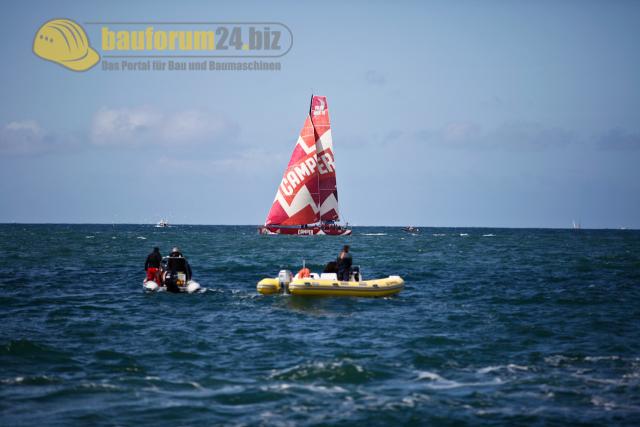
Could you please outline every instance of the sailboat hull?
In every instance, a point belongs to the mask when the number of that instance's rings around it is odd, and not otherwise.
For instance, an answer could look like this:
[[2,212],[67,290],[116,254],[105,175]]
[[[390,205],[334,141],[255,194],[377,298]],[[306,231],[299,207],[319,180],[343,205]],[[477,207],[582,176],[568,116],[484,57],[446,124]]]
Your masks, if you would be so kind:
[[285,227],[273,225],[263,226],[258,228],[258,233],[265,235],[320,235],[343,236],[350,235],[353,230],[342,227],[322,226],[312,226],[304,228],[294,227]]

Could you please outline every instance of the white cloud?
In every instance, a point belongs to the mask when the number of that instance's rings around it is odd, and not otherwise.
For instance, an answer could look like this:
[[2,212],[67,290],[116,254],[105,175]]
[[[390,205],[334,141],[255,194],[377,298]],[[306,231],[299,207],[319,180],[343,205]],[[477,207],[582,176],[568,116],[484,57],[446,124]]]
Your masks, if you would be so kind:
[[188,110],[172,112],[164,112],[152,107],[142,106],[143,107],[111,109],[102,108],[94,115],[91,126],[90,137],[92,143],[105,146],[120,145],[136,146],[151,145],[175,145],[196,144],[206,142],[214,142],[219,139],[235,136],[238,129],[237,125],[224,116],[200,110]]
[[35,154],[47,151],[47,134],[35,120],[25,120],[21,121],[13,121],[6,124],[0,129],[0,153],[7,154]]
[[[262,149],[247,149],[237,153],[231,153],[226,156],[215,158],[209,158],[205,157],[197,158],[179,158],[164,156],[159,157],[154,166],[149,170],[154,172],[160,169],[171,168],[175,170],[184,171],[190,174],[196,174],[206,176],[214,176],[224,174],[242,174],[243,176],[276,175],[280,174],[286,165],[287,157],[281,153],[274,154]],[[275,169],[271,168],[265,168],[265,164],[271,164],[278,165]]]
[[538,150],[562,147],[576,141],[576,134],[562,128],[547,126],[533,122],[506,122],[494,128],[484,129],[479,125],[472,122],[453,122],[439,129],[427,129],[416,132],[416,138],[436,147],[464,149],[473,148],[483,149]]
[[365,74],[365,78],[366,82],[372,85],[379,86],[383,86],[385,85],[387,81],[385,76],[381,73],[375,70],[368,70]]
[[42,130],[39,124],[34,120],[27,120],[23,121],[16,121],[10,122],[4,127],[8,130],[15,131],[26,131],[37,135],[42,134]]
[[482,130],[480,126],[474,123],[468,122],[456,122],[447,124],[441,131],[441,137],[448,142],[458,142],[467,141],[475,138],[481,134]]
[[606,150],[635,150],[640,149],[640,133],[632,133],[622,129],[615,128],[601,134],[597,142],[598,148]]

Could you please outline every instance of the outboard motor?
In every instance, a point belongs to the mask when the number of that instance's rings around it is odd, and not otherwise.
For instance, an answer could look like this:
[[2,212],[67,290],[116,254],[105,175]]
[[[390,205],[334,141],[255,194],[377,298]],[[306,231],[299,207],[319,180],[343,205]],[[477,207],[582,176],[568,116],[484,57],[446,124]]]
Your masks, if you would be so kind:
[[167,257],[164,267],[166,271],[164,274],[164,284],[168,292],[180,292],[180,287],[185,287],[190,279],[187,274],[186,260],[182,257]]
[[352,274],[353,280],[358,282],[361,280],[360,273],[360,267],[358,266],[353,266],[351,270]]
[[288,286],[292,280],[293,275],[291,271],[287,270],[280,270],[278,274],[278,281],[280,286],[280,290],[286,292],[284,293],[288,293]]
[[168,292],[172,292],[176,293],[179,292],[178,281],[178,274],[175,270],[171,270],[166,272],[164,278],[164,284]]

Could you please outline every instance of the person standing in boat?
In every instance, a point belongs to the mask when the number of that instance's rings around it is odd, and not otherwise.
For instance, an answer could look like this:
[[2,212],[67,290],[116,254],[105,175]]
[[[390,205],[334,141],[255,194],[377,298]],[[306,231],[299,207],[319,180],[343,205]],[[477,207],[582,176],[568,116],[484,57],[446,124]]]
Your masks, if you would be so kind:
[[345,245],[342,251],[338,257],[336,262],[338,271],[338,280],[344,281],[348,281],[350,277],[350,273],[352,264],[352,257],[348,250],[350,249],[349,245]]
[[154,281],[159,284],[159,271],[162,259],[159,247],[154,247],[152,252],[148,256],[145,262],[145,269],[147,276],[147,281]]

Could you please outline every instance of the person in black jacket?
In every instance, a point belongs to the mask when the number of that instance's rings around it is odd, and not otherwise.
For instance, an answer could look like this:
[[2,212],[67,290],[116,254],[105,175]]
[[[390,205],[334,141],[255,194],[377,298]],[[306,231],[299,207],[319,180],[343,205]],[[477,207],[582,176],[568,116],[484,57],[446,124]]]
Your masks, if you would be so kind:
[[345,245],[342,251],[338,257],[336,262],[338,271],[338,280],[344,281],[348,281],[350,276],[351,269],[352,263],[352,257],[348,250],[350,249],[349,245]]
[[178,247],[174,247],[171,252],[168,264],[168,270],[184,270],[187,277],[187,281],[191,280],[192,275],[192,271],[190,265]]
[[154,247],[152,252],[148,256],[145,262],[145,270],[147,274],[147,280],[151,280],[155,281],[159,283],[158,275],[162,259],[159,247]]

